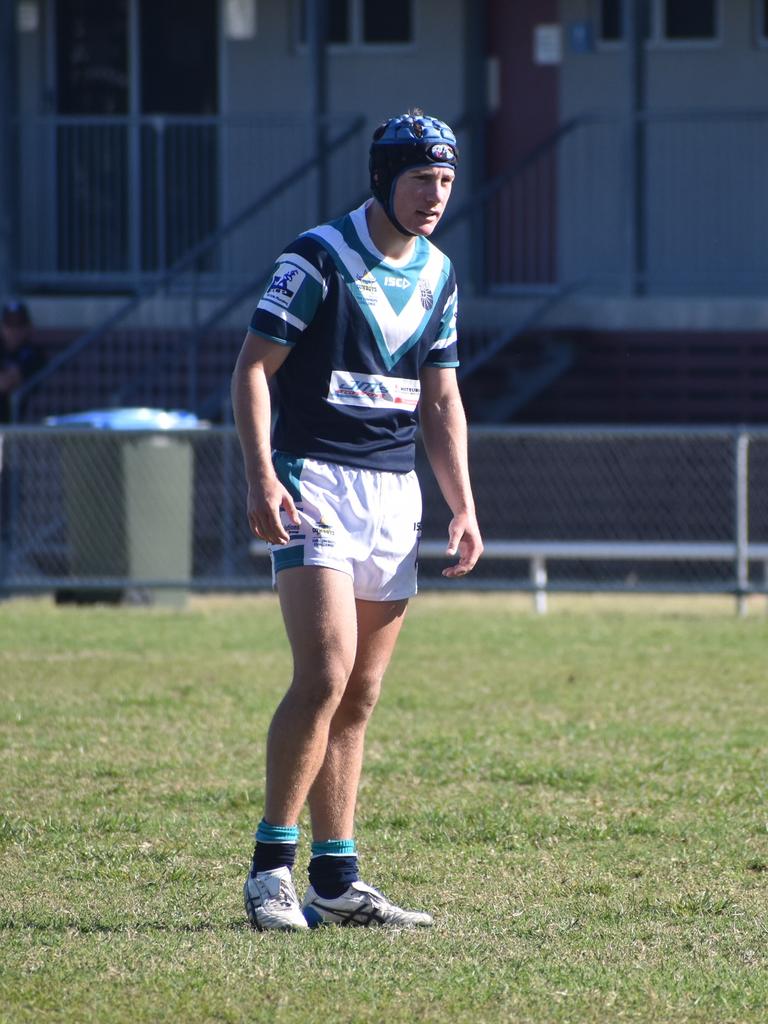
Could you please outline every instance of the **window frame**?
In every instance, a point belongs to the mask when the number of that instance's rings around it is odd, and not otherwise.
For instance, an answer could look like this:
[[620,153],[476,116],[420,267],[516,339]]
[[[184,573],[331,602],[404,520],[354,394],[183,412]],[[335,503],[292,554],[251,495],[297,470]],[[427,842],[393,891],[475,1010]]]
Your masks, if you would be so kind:
[[[662,32],[665,20],[665,4],[668,0],[650,0],[650,29],[646,43],[646,49],[660,51],[689,51],[712,50],[720,48],[723,44],[724,0],[712,0],[716,32],[712,37],[668,38]],[[599,52],[609,52],[623,49],[626,45],[624,28],[622,24],[622,36],[618,39],[603,39],[602,34],[602,0],[593,0],[592,9],[595,28],[595,49]],[[768,48],[768,36],[765,36],[763,44]],[[616,1],[621,5],[621,0]],[[763,0],[757,0],[758,4]]]
[[[327,52],[331,54],[349,54],[404,53],[416,51],[418,32],[418,16],[419,4],[414,0],[406,0],[410,7],[411,23],[411,39],[407,42],[382,42],[368,43],[363,38],[364,12],[363,6],[364,0],[348,0],[349,8],[348,24],[349,41],[345,43],[328,43]],[[308,51],[308,43],[301,39],[302,10],[305,0],[295,0],[294,43],[296,52],[303,54]]]
[[768,0],[756,0],[753,4],[753,20],[755,45],[761,49],[768,49]]

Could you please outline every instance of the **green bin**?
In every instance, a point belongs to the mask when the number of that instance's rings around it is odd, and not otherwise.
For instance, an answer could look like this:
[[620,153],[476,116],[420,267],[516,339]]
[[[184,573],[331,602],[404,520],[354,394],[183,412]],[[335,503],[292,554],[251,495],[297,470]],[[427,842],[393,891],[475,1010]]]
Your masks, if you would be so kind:
[[192,570],[193,528],[193,445],[185,431],[201,426],[193,414],[141,408],[97,411],[52,418],[47,421],[52,426],[88,428],[83,434],[73,433],[62,439],[62,472],[72,586],[56,594],[59,601],[119,600],[131,595],[144,601],[175,607],[184,606]]

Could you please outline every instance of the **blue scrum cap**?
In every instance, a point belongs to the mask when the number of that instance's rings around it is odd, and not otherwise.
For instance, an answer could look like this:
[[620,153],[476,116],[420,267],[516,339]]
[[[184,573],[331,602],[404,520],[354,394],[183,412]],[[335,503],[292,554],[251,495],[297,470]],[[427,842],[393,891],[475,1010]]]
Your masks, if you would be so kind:
[[380,202],[388,216],[399,230],[404,230],[394,218],[392,203],[396,181],[400,174],[409,169],[424,166],[456,167],[459,155],[454,132],[445,122],[417,111],[388,119],[375,130],[370,148],[369,163],[371,190],[374,197]]

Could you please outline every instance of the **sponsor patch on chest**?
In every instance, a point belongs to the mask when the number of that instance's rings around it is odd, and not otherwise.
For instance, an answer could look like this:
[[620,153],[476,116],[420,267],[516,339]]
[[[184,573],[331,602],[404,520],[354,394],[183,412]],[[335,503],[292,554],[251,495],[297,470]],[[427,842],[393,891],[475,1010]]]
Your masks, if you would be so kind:
[[374,408],[413,411],[417,406],[420,394],[420,380],[354,373],[343,371],[334,371],[331,376],[327,400],[332,404]]

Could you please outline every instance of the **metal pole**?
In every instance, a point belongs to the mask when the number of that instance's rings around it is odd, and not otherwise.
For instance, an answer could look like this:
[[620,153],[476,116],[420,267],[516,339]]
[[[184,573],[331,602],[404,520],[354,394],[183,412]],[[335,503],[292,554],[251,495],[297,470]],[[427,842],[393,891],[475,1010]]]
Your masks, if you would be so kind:
[[646,75],[645,44],[648,32],[649,18],[648,0],[624,0],[622,10],[627,43],[628,101],[627,113],[628,163],[627,241],[628,249],[628,290],[630,294],[639,295],[645,293],[647,268],[645,180],[646,120]]
[[6,566],[9,560],[7,547],[9,543],[9,524],[5,521],[6,510],[9,503],[6,501],[4,489],[6,485],[4,477],[4,446],[5,436],[0,431],[0,595],[4,590],[4,582],[6,575]]
[[534,591],[534,607],[537,614],[546,614],[548,609],[547,592],[547,573],[546,562],[543,556],[533,556],[530,562],[530,578]]
[[221,570],[224,577],[229,579],[233,576],[235,563],[234,556],[236,545],[235,524],[241,514],[239,503],[233,507],[233,499],[239,492],[235,485],[236,445],[236,431],[232,429],[219,435],[223,446],[222,456],[224,517],[222,527],[222,555]]
[[749,534],[748,517],[749,486],[748,473],[749,435],[741,430],[736,438],[735,453],[735,526],[736,548],[735,573],[736,579],[737,614],[744,617],[747,610],[747,595],[749,587],[749,570],[748,547]]
[[139,0],[132,0],[129,4],[129,114],[127,134],[128,155],[128,193],[126,200],[128,207],[129,262],[136,292],[140,291],[142,267],[142,209],[143,205],[142,186],[142,162],[141,157],[142,135],[141,112],[142,105],[141,86]]
[[16,0],[0,0],[0,296],[12,293],[15,289],[15,261],[17,234],[16,160],[18,149],[15,140],[18,97],[17,82],[17,67]]
[[[485,178],[486,103],[486,46],[485,18],[480,16],[475,0],[465,0],[464,9],[465,62],[464,105],[467,117],[467,155],[469,163],[468,186],[470,196],[476,194],[482,186]],[[476,295],[487,289],[486,260],[486,206],[480,206],[478,212],[469,221],[469,240],[471,256],[469,263],[470,282]]]
[[326,41],[327,33],[326,0],[307,0],[307,27],[308,45],[311,58],[311,66],[313,101],[312,107],[314,152],[317,163],[317,188],[316,197],[318,222],[326,221],[328,213],[328,181],[327,136],[328,105],[327,72],[327,54]]
[[166,171],[165,156],[166,136],[165,132],[166,122],[164,116],[156,116],[153,121],[155,148],[155,174],[156,218],[155,224],[156,238],[156,258],[158,275],[162,275],[167,269],[168,262],[167,249],[167,238]]

